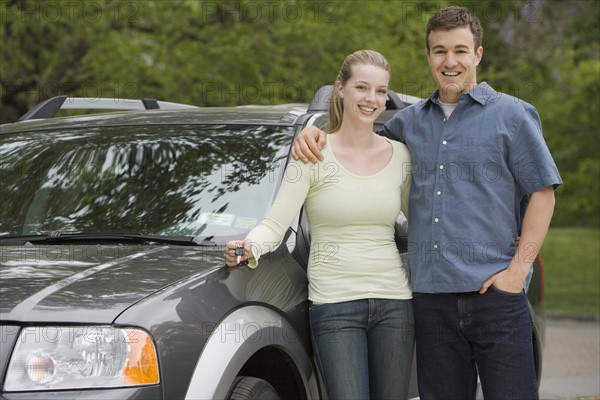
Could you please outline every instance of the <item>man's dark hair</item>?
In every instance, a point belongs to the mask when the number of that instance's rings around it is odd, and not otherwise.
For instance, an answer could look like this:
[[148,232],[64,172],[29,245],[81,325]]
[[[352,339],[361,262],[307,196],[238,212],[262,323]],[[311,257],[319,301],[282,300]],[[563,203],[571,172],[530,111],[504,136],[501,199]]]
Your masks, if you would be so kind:
[[432,31],[439,30],[447,30],[468,26],[473,34],[474,38],[475,51],[482,45],[483,33],[483,29],[478,18],[468,10],[465,8],[457,6],[450,6],[440,10],[429,19],[426,31],[426,42],[427,50],[429,50],[429,36]]

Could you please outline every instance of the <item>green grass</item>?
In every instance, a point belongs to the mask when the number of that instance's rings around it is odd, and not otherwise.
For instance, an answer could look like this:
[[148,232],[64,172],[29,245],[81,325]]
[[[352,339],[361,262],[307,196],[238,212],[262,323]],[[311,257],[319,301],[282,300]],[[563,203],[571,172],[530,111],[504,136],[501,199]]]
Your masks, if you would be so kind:
[[547,311],[557,311],[600,315],[600,228],[593,228],[575,227],[571,228],[553,227],[548,233],[542,249],[542,254],[545,276],[545,307]]

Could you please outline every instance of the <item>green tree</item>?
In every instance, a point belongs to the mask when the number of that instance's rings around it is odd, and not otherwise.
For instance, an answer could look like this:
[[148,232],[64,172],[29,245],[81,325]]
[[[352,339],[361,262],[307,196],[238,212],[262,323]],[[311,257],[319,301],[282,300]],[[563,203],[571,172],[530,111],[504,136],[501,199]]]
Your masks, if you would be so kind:
[[534,105],[540,111],[546,139],[566,183],[557,192],[556,224],[600,224],[599,132],[595,120],[600,111],[600,3],[594,0],[473,0],[441,1],[428,0],[402,1],[229,0],[215,1],[180,0],[158,1],[133,0],[80,0],[1,0],[0,122],[12,122],[39,101],[61,94],[86,97],[150,98],[208,106],[308,102],[319,87],[333,82],[343,57],[360,48],[376,49],[386,55],[392,67],[392,90],[426,98],[435,88],[425,58],[425,26],[429,17],[440,8],[453,4],[463,5],[479,16],[484,28],[484,57],[477,76],[503,92],[514,95]]

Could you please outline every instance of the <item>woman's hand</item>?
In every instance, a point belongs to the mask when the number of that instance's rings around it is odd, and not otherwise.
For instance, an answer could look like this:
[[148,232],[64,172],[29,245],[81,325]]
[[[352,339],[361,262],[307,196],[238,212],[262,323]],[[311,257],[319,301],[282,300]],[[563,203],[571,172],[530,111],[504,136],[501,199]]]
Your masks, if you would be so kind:
[[224,255],[227,267],[235,267],[247,261],[252,256],[251,249],[251,242],[246,239],[242,241],[238,240],[233,240],[226,243]]

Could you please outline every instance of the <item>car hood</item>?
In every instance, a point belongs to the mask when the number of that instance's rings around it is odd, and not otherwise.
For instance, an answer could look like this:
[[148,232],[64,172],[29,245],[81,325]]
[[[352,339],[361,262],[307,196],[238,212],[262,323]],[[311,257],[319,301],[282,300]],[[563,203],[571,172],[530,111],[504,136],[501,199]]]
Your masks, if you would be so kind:
[[161,245],[57,245],[51,246],[0,246],[0,320],[19,322],[87,323],[108,324],[115,320],[117,316],[137,302],[190,275],[203,273],[223,265],[222,251],[217,248],[192,247]]

